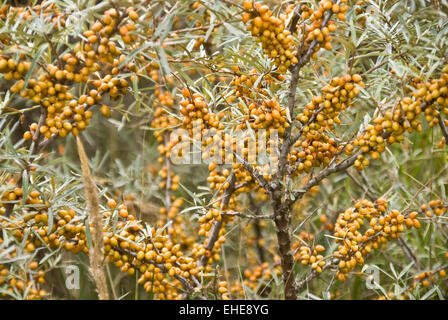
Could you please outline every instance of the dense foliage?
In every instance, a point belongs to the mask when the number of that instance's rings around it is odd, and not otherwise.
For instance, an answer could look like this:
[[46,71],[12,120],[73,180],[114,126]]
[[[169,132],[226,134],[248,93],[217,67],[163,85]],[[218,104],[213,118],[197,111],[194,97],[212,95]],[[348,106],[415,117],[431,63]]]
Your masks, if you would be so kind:
[[448,129],[448,2],[427,0],[381,1],[372,0],[272,1],[208,0],[130,1],[31,0],[0,2],[0,298],[8,299],[445,299],[448,295],[447,207]]

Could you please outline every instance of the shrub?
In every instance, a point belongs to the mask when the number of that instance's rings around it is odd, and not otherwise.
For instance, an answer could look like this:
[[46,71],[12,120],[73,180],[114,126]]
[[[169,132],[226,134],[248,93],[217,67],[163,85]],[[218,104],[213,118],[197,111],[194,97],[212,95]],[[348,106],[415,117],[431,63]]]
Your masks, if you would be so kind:
[[[434,299],[446,297],[446,182],[448,131],[447,5],[445,1],[232,1],[118,1],[28,1],[0,6],[0,142],[1,149],[0,212],[0,293],[3,299],[51,299],[55,298],[144,299]],[[74,288],[66,284],[74,279],[66,273],[69,266],[82,273]]]

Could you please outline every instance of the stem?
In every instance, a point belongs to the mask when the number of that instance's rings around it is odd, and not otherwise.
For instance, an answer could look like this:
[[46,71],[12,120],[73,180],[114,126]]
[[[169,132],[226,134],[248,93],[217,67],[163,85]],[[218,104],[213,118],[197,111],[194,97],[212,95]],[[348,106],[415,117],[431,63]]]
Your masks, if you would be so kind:
[[57,61],[59,69],[61,70],[63,69],[63,65],[61,60],[51,40],[48,35],[49,34],[44,33],[44,36],[49,45],[51,50]]
[[421,267],[417,258],[415,255],[406,243],[402,237],[400,237],[397,239],[399,244],[403,251],[410,261],[414,262],[415,266],[415,267],[419,272],[421,269]]
[[[253,223],[254,223],[254,227],[256,239],[256,246],[261,263],[265,262],[266,260],[264,247],[260,245],[260,240],[263,239],[262,228],[261,230],[260,222],[256,218]],[[256,203],[250,193],[249,195],[249,199],[250,205],[255,212],[257,218],[260,214],[260,207],[256,205]]]
[[[291,79],[289,89],[287,105],[287,109],[291,118],[291,125],[285,130],[284,141],[280,148],[280,155],[279,159],[278,170],[273,180],[277,182],[273,191],[272,196],[274,211],[274,218],[283,274],[284,290],[284,295],[286,300],[295,300],[297,297],[294,273],[294,261],[291,249],[291,238],[289,230],[290,222],[289,212],[295,201],[290,199],[290,197],[285,197],[285,201],[282,203],[282,195],[288,191],[283,190],[282,184],[287,168],[287,156],[294,139],[298,139],[300,137],[291,137],[293,125],[295,102],[300,70],[304,66],[309,62],[314,51],[318,43],[316,39],[311,42],[307,50],[303,54],[300,50],[298,54],[298,63],[291,67]],[[332,10],[324,16],[321,26],[321,28],[325,27],[328,23],[332,15]]]
[[283,272],[284,294],[286,300],[294,300],[297,298],[296,293],[296,284],[293,270],[294,268],[294,261],[291,249],[291,239],[289,230],[290,218],[287,210],[285,210],[281,202],[281,196],[275,199],[274,204],[274,220],[276,228],[277,240],[279,248],[279,252],[281,260],[281,264]]
[[[220,221],[215,221],[211,229],[211,231],[206,243],[205,248],[207,251],[211,251],[213,248],[215,243],[218,239],[221,228],[223,224],[222,217]],[[229,187],[224,190],[221,201],[221,210],[227,207],[231,197],[234,191],[235,187],[236,178],[234,173],[232,172],[229,182]],[[199,259],[198,266],[202,267],[206,265],[208,259],[207,255],[204,255]]]
[[[166,221],[168,225],[168,230],[172,232],[169,232],[168,232],[170,240],[173,240],[173,233],[172,233],[173,228],[172,223],[173,225],[173,220],[169,217],[169,213],[171,209],[172,205],[171,196],[171,187],[172,183],[171,174],[171,164],[170,159],[168,154],[166,154],[165,157],[165,164],[167,172],[165,191],[165,206],[167,219]],[[164,137],[164,143],[167,144],[169,139],[168,134],[168,132],[165,132]]]

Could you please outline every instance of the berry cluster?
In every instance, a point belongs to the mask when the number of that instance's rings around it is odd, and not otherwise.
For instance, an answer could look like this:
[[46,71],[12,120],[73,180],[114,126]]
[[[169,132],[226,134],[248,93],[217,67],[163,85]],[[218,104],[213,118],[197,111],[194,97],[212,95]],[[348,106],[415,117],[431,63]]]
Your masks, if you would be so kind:
[[[154,134],[160,144],[164,141],[164,133],[168,130],[173,128],[179,124],[179,121],[176,117],[170,116],[169,112],[173,112],[174,100],[172,96],[169,91],[164,91],[158,87],[153,94],[158,97],[157,98],[154,103],[155,109],[153,115],[153,119],[151,123],[151,128],[157,129]],[[160,152],[162,156],[165,152]]]
[[[29,130],[24,135],[25,139],[36,139],[42,134],[46,140],[56,136],[64,137],[70,133],[76,135],[87,127],[93,114],[90,108],[100,103],[105,95],[109,95],[113,100],[127,93],[129,82],[124,77],[118,77],[118,73],[135,73],[137,69],[134,63],[125,61],[126,57],[118,47],[118,42],[112,39],[118,32],[125,45],[135,41],[135,36],[128,33],[136,28],[132,23],[119,25],[125,20],[120,17],[115,9],[105,11],[102,23],[98,21],[92,25],[90,30],[84,32],[83,36],[87,41],[80,40],[73,51],[65,53],[61,58],[57,58],[58,66],[50,64],[45,68],[36,69],[30,79],[24,80],[31,66],[30,62],[26,61],[23,53],[19,55],[19,60],[15,61],[12,57],[0,56],[0,73],[4,73],[4,79],[8,81],[15,81],[10,87],[11,92],[40,105],[44,110],[45,117],[41,123],[32,123]],[[77,99],[70,91],[70,86],[76,83],[83,83],[88,94],[80,95]],[[128,8],[127,14],[130,21],[138,20],[138,15],[132,8]],[[100,109],[101,113],[107,117],[111,116],[109,106],[103,104]],[[133,81],[135,75],[131,75],[129,80]]]
[[373,124],[367,126],[364,131],[353,141],[353,145],[359,148],[363,152],[358,157],[355,163],[357,169],[361,170],[371,162],[364,155],[368,153],[372,159],[378,159],[381,153],[385,151],[386,145],[402,141],[406,132],[411,133],[415,131],[422,132],[422,123],[419,118],[423,113],[430,126],[433,126],[439,122],[438,116],[441,112],[448,114],[447,102],[448,96],[448,65],[443,68],[439,79],[434,79],[426,83],[417,83],[416,89],[412,92],[411,97],[405,97],[395,106],[387,110],[381,115],[377,117],[373,120]]
[[183,202],[182,198],[178,198],[172,193],[179,189],[180,177],[172,171],[172,166],[170,162],[170,153],[172,149],[179,141],[173,141],[168,139],[170,134],[174,128],[180,125],[180,120],[175,116],[174,105],[174,99],[169,91],[165,90],[161,86],[156,88],[154,93],[157,97],[154,101],[155,110],[153,116],[154,117],[151,123],[151,127],[155,129],[154,135],[159,143],[157,149],[159,152],[158,162],[164,165],[158,171],[158,175],[161,179],[159,186],[162,190],[165,190],[165,206],[162,206],[159,210],[160,217],[157,223],[161,229],[168,223],[167,232],[171,240],[175,244],[179,244],[188,249],[192,243],[191,238],[186,235],[184,228],[184,222],[182,216],[178,214]]
[[[311,268],[320,274],[322,271],[322,269],[325,265],[324,256],[318,253],[325,251],[325,248],[321,245],[317,245],[313,250],[307,246],[302,246],[298,248],[294,256],[294,259],[304,265],[311,265]],[[294,244],[293,247],[294,250]]]
[[437,200],[432,200],[427,204],[422,204],[420,208],[421,212],[425,214],[429,218],[433,217],[433,214],[437,216],[441,216],[442,214],[446,213],[447,209],[447,204],[442,201],[439,199]]
[[230,300],[228,289],[228,285],[227,281],[221,281],[218,283],[218,287],[216,291],[220,294],[221,301],[222,300]]
[[[385,199],[381,198],[373,202],[365,199],[356,201],[355,205],[339,215],[335,224],[333,236],[337,238],[336,242],[340,244],[334,255],[339,261],[337,276],[339,280],[344,281],[347,275],[355,266],[364,264],[364,257],[374,249],[377,249],[383,246],[390,240],[397,239],[404,230],[405,226],[419,228],[420,224],[416,215],[412,214],[407,218],[397,210],[391,210],[387,213],[388,205]],[[366,219],[368,224],[365,228],[361,229],[365,222]]]
[[[25,56],[24,54],[20,54],[17,63],[12,57],[4,56],[0,56],[0,73],[4,74],[4,79],[7,81],[23,79],[25,74],[27,73],[31,66],[30,62],[24,60]],[[12,87],[15,93],[20,91],[20,84]]]
[[326,166],[342,147],[336,145],[335,139],[329,136],[327,131],[334,132],[334,125],[340,123],[339,116],[340,112],[351,106],[353,99],[359,94],[360,90],[358,86],[365,87],[361,77],[357,74],[351,75],[348,74],[342,77],[336,77],[331,80],[329,85],[325,86],[322,90],[322,95],[314,96],[309,104],[307,104],[303,112],[297,115],[296,119],[302,123],[302,136],[294,145],[295,148],[290,152],[289,159],[291,165],[296,167],[296,173],[309,172],[313,167]]
[[[14,21],[16,21],[18,17],[25,21],[32,19],[36,16],[40,16],[44,19],[50,22],[54,23],[55,28],[58,30],[59,26],[64,27],[66,21],[64,13],[57,9],[55,3],[49,3],[45,0],[40,4],[30,7],[17,7],[8,5],[4,5],[0,7],[0,18],[5,21],[9,18],[14,18]],[[4,40],[8,41],[7,39]]]
[[[45,272],[41,270],[38,270],[38,261],[31,261],[27,266],[29,272],[24,272],[24,270],[10,270],[11,266],[4,264],[0,264],[0,286],[2,286],[4,291],[0,295],[1,299],[7,299],[9,295],[10,297],[23,298],[27,300],[39,300],[44,298],[47,296],[47,292],[43,289],[41,289],[41,285],[45,283]],[[0,237],[0,239],[0,245],[2,242]]]
[[[212,14],[210,10],[204,6],[201,2],[195,1],[191,6],[193,12],[197,12],[197,14],[202,15],[202,20],[204,21],[196,20],[194,24],[196,28],[199,28],[203,26],[203,22],[210,23]],[[194,48],[198,48],[204,43],[205,39],[205,38],[200,32],[199,34],[200,36],[195,40],[194,44]],[[213,22],[215,24],[220,24],[219,20],[216,16]],[[188,18],[188,20],[193,21],[195,20],[195,16],[191,15]],[[213,31],[216,32],[217,28],[218,27],[214,27]],[[210,42],[210,37],[209,35],[208,42]]]
[[271,265],[267,261],[261,264],[250,269],[248,268],[244,270],[243,274],[243,278],[242,285],[238,282],[234,283],[231,289],[232,294],[240,297],[244,297],[244,291],[243,286],[252,290],[263,296],[269,292],[269,286],[274,276],[281,276],[281,268],[278,261]]
[[279,136],[283,136],[285,129],[290,126],[287,120],[286,115],[287,112],[285,108],[281,106],[277,99],[274,98],[269,100],[264,100],[261,106],[257,106],[255,103],[249,104],[249,121],[251,128],[255,130],[264,129],[268,132],[272,129],[278,130]]
[[256,39],[260,42],[266,55],[273,60],[274,65],[278,68],[278,71],[283,73],[287,71],[290,65],[296,64],[298,61],[294,47],[294,41],[290,32],[286,27],[284,21],[286,16],[275,17],[267,5],[256,2],[253,6],[251,1],[245,0],[243,5],[246,10],[242,16],[243,23],[249,23],[247,28]]
[[[257,96],[262,95],[267,96],[268,94],[267,89],[266,91],[268,85],[275,85],[275,79],[279,81],[284,81],[286,77],[282,74],[278,74],[274,76],[270,74],[264,75],[259,74],[256,69],[251,69],[247,74],[243,74],[234,77],[230,83],[230,85],[234,86],[234,97],[238,98],[242,98],[246,102],[254,100]],[[257,83],[257,87],[253,86]],[[262,79],[260,80],[260,76]]]
[[314,10],[306,4],[302,4],[300,8],[302,19],[307,20],[310,22],[304,26],[298,25],[297,28],[302,36],[305,40],[300,52],[305,52],[315,40],[316,42],[312,56],[313,59],[317,59],[317,53],[321,48],[325,48],[327,50],[332,50],[331,40],[332,38],[329,32],[334,32],[337,28],[335,23],[331,21],[324,25],[325,16],[329,13],[332,14],[336,14],[338,19],[345,22],[345,14],[348,9],[347,0],[343,0],[340,5],[330,0],[324,0],[320,1],[318,9]]
[[445,278],[446,276],[446,272],[443,268],[437,272],[432,271],[424,272],[419,274],[414,277],[414,282],[413,287],[415,288],[416,287],[416,283],[420,282],[421,283],[423,287],[428,287],[433,283],[436,281],[436,274],[438,274],[441,278]]
[[127,208],[123,205],[119,205],[114,213],[110,212],[106,212],[106,217],[111,217],[117,212],[121,216],[114,232],[110,229],[106,228],[104,241],[105,245],[105,251],[109,261],[122,271],[132,275],[137,270],[142,274],[139,280],[139,284],[143,285],[146,291],[156,294],[158,299],[175,299],[178,295],[178,289],[181,285],[179,281],[168,281],[165,275],[166,273],[171,277],[181,276],[188,279],[198,273],[194,259],[185,256],[181,250],[181,245],[173,243],[168,236],[163,234],[163,229],[159,229],[151,228],[151,234],[143,234],[144,226],[136,221],[135,217],[127,212]]
[[199,137],[195,137],[199,142],[199,138],[207,134],[209,129],[213,128],[222,130],[223,128],[222,124],[220,124],[218,115],[212,112],[207,104],[204,100],[204,97],[198,93],[192,94],[188,88],[185,88],[181,91],[184,98],[180,103],[180,111],[182,115],[182,122],[184,127],[189,130],[191,136],[193,136],[193,128],[195,121],[199,121],[201,128],[201,132],[199,132]]
[[[151,233],[147,234],[147,228],[132,215],[124,204],[118,205],[114,199],[108,199],[108,205],[110,209],[104,212],[105,221],[104,234],[105,254],[109,261],[122,271],[132,275],[138,270],[142,275],[139,281],[148,292],[152,292],[160,299],[175,299],[180,291],[181,283],[177,280],[169,281],[165,274],[175,278],[179,276],[189,279],[198,273],[196,262],[193,258],[184,255],[179,244],[175,244],[172,239],[177,239],[174,231],[170,236],[164,233],[164,228],[151,228]],[[41,199],[36,202],[41,206],[34,206],[29,209],[24,209],[23,219],[0,219],[1,228],[11,234],[17,241],[24,242],[26,252],[31,253],[35,252],[38,247],[45,245],[50,249],[57,249],[61,247],[65,250],[75,253],[83,252],[89,254],[88,241],[84,219],[77,216],[74,208],[60,209],[53,215],[49,217],[48,208]],[[43,271],[36,272],[35,278],[38,284],[44,284],[44,275]],[[37,298],[44,295],[44,291],[29,291],[29,298]],[[13,287],[17,285],[20,289],[22,282],[17,282],[12,276],[8,282]],[[2,268],[0,280],[0,284],[5,282],[7,270]],[[32,191],[29,196],[35,199],[40,197],[37,191]],[[14,250],[6,254],[12,259],[18,253]],[[174,200],[173,208],[181,206],[181,200]],[[36,262],[31,262],[31,270],[37,269]],[[90,224],[90,233],[94,232]],[[0,213],[5,213],[2,206]],[[4,239],[0,237],[0,245]]]

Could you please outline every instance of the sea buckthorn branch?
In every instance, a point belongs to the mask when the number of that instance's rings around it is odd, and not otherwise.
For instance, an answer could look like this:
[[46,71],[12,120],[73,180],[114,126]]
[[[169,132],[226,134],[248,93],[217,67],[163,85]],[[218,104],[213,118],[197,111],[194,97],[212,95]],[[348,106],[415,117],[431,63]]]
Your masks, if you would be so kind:
[[[379,198],[376,196],[380,193],[372,187],[365,176],[363,171],[360,171],[360,174],[363,179],[364,184],[360,183],[350,172],[349,170],[346,170],[346,174],[361,188],[365,190],[364,192],[369,196],[369,200],[373,200]],[[402,249],[404,253],[410,261],[414,262],[414,264],[417,270],[420,270],[420,264],[417,258],[405,241],[400,235],[397,239],[398,244]]]
[[[214,222],[211,229],[210,234],[206,242],[205,248],[207,252],[211,252],[219,236],[219,233],[223,224],[223,219]],[[221,199],[221,208],[226,208],[228,205],[231,197],[234,191],[235,185],[235,174],[232,172],[230,175],[229,184],[229,188],[225,189]],[[199,269],[200,268],[205,266],[209,257],[206,254],[199,258],[198,265]]]
[[[325,250],[324,246],[317,245],[312,255],[310,248],[302,246],[297,254],[296,260],[301,260],[301,263],[307,265],[311,263],[313,269],[307,277],[298,283],[299,288],[306,284],[321,274],[325,269],[337,267],[336,277],[341,281],[345,281],[348,274],[351,271],[358,265],[364,265],[364,257],[374,249],[379,248],[382,244],[395,239],[400,240],[400,234],[405,231],[405,226],[409,228],[413,227],[420,228],[420,223],[417,218],[417,212],[411,213],[406,217],[397,210],[391,210],[387,213],[387,203],[385,199],[380,198],[373,203],[368,200],[360,200],[356,201],[355,206],[348,209],[343,213],[339,214],[334,231],[334,236],[337,243],[340,243],[337,250],[327,257],[316,255],[316,250],[319,252]],[[363,234],[359,232],[365,218],[370,222]],[[332,259],[329,263],[325,263],[324,260]]]
[[[294,73],[298,71],[305,65],[309,62],[319,41],[318,40],[316,37],[311,43],[307,50],[303,55],[302,52],[298,52],[297,59],[298,57],[298,62],[293,68],[292,72]],[[324,16],[322,23],[320,27],[321,32],[323,28],[327,27],[328,24],[333,14],[333,10],[327,10],[327,11]],[[334,1],[330,1],[330,2],[335,3]]]
[[[196,286],[194,286],[190,283],[188,279],[180,275],[175,274],[173,277],[180,281],[185,291],[186,295],[185,299],[189,298],[193,295],[201,300],[207,300],[207,298],[202,295],[197,294],[201,286],[199,282],[195,276],[191,276],[192,279]],[[158,268],[164,273],[169,273],[165,265],[157,262],[153,260],[147,260],[147,263],[152,265],[157,268]],[[126,250],[121,248],[117,248],[117,250],[123,253],[137,258],[138,254],[132,251]],[[131,263],[135,268],[138,268],[137,264]],[[177,287],[173,286],[175,289],[179,289]],[[178,263],[175,264],[179,267]]]
[[[42,105],[41,108],[41,114],[38,123],[38,128],[35,132],[32,137],[33,142],[35,143],[34,148],[36,148],[37,143],[38,145],[38,141],[40,134],[40,126],[41,128],[44,123],[47,115],[47,110]],[[36,152],[34,151],[36,150],[32,150],[32,153]]]
[[[366,155],[368,152],[373,160],[379,158],[381,152],[385,151],[386,144],[402,141],[404,138],[403,134],[407,132],[411,133],[415,131],[421,132],[423,128],[420,118],[422,114],[432,129],[439,121],[437,115],[443,110],[444,113],[448,113],[446,98],[448,95],[448,87],[446,86],[448,79],[448,66],[445,66],[441,71],[440,79],[432,79],[426,83],[416,80],[412,87],[416,89],[412,91],[411,95],[403,98],[394,106],[386,111],[380,116],[376,117],[365,129],[353,142],[355,146],[359,147]],[[357,169],[361,170],[371,162],[361,154],[354,164]]]
[[[294,115],[294,110],[296,101],[296,93],[298,84],[299,76],[301,68],[307,64],[310,60],[312,55],[315,51],[318,41],[316,37],[311,43],[305,54],[301,56],[301,52],[298,52],[297,56],[298,60],[297,64],[291,66],[291,78],[289,86],[289,90],[287,103],[287,107],[289,111],[289,114],[292,118]],[[302,130],[296,135],[298,136],[291,137],[291,133],[293,126],[292,124],[285,132],[285,138],[283,143],[280,147],[279,167],[278,178],[282,179],[285,171],[287,156],[289,152],[292,145],[299,139],[302,134]],[[321,26],[321,29],[327,26],[333,13],[331,10],[326,13]],[[320,111],[316,111],[313,121],[317,115]]]
[[[264,247],[262,243],[261,242],[263,239],[263,235],[261,226],[259,220],[254,220],[256,221],[253,221],[255,232],[255,238],[257,250],[259,257],[260,260],[263,264],[266,260],[266,256]],[[256,214],[256,216],[260,216],[260,210],[261,210],[260,206],[256,204],[254,199],[252,195],[250,194],[249,193],[248,197],[250,205],[252,209]]]
[[252,182],[245,182],[241,183],[235,186],[235,191],[242,188],[249,186],[251,183]]
[[[251,17],[255,16],[248,27],[248,30],[251,30],[253,35],[258,37],[262,43],[263,48],[269,56],[275,59],[274,64],[278,67],[281,72],[285,67],[290,67],[291,75],[287,104],[287,109],[291,118],[294,114],[295,100],[299,77],[299,73],[302,67],[307,64],[315,53],[315,50],[319,42],[319,38],[312,35],[310,44],[305,52],[303,52],[303,47],[291,58],[291,52],[287,41],[282,41],[275,49],[265,42],[264,37],[270,35],[271,31],[264,24],[276,23],[274,18],[270,20],[271,12],[267,6],[262,6],[257,3],[254,5],[247,0],[243,5],[249,12],[243,15],[243,22],[248,22]],[[292,124],[285,129],[284,140],[280,147],[280,155],[278,163],[278,169],[274,176],[273,182],[266,185],[265,189],[271,193],[273,207],[274,209],[274,217],[283,273],[285,299],[296,299],[296,293],[293,272],[292,271],[294,264],[292,255],[290,251],[291,247],[291,241],[289,233],[289,214],[291,206],[295,202],[286,201],[282,201],[283,196],[282,193],[285,172],[287,171],[286,161],[292,144],[291,136]],[[339,11],[339,7],[335,6],[332,11],[333,1],[321,2],[320,12],[322,18],[322,11],[324,16],[318,29],[323,41],[322,31],[327,25],[333,13]],[[279,39],[291,36],[284,32],[278,34]],[[286,50],[284,54],[278,57],[278,52],[274,49]],[[275,30],[274,37],[284,27],[280,21],[279,31]],[[251,170],[251,166],[245,165],[246,170]],[[345,18],[345,14],[341,12],[341,17]],[[302,36],[305,37],[305,28]],[[260,179],[255,179],[259,182]]]
[[[362,177],[365,184],[359,182],[353,175],[349,170],[346,170],[346,174],[354,181],[356,185],[362,189],[364,189],[365,194],[369,196],[369,200],[373,200],[377,198],[378,192],[379,191],[373,190],[373,189],[364,175],[363,171],[360,172]],[[420,270],[420,265],[418,259],[409,247],[403,238],[400,236],[397,240],[398,243],[409,260],[413,262],[417,270]]]
[[[165,204],[167,212],[169,211],[172,205],[171,198],[171,184],[172,180],[171,171],[171,164],[170,160],[168,156],[166,156],[165,159],[165,165],[167,174],[166,178],[165,195]],[[163,137],[165,145],[168,143],[168,132],[165,132]],[[173,219],[171,217],[167,217],[167,224],[171,224]]]
[[[311,43],[306,52],[302,54],[301,50],[297,53],[298,63],[291,66],[291,78],[289,87],[289,91],[287,103],[287,107],[289,111],[289,115],[293,118],[294,114],[296,92],[301,68],[307,64],[310,60],[315,51],[317,44],[319,43],[316,37]],[[324,108],[324,106],[315,111],[314,113],[307,123],[301,127],[297,135],[291,136],[293,124],[285,130],[285,136],[284,141],[280,146],[280,155],[277,175],[276,177],[279,181],[283,179],[287,167],[286,165],[288,154],[292,145],[303,135],[303,129],[314,121],[318,115]],[[333,10],[326,12],[319,30],[321,30],[327,26],[333,14]],[[303,33],[303,38],[306,38]]]
[[292,138],[287,141],[290,147],[302,136],[304,128],[308,126],[315,121],[317,117],[325,108],[326,107],[322,106],[316,110],[315,111],[310,118],[307,123],[300,128],[298,133],[296,135],[292,136]]
[[[323,274],[318,272],[313,269],[308,276],[301,280],[297,282],[296,286],[297,290],[299,290],[304,286],[306,285],[315,278],[320,276]],[[339,260],[334,258],[331,262],[322,267],[322,271],[324,271],[328,269],[337,267]]]
[[293,167],[286,165],[288,153],[290,152],[290,148],[300,139],[303,134],[303,130],[316,120],[319,113],[323,111],[325,107],[321,106],[320,108],[315,111],[306,124],[301,127],[296,135],[292,137],[287,138],[281,147],[281,154],[279,160],[279,170],[283,170],[280,168],[285,168],[278,177],[280,178],[286,173],[287,177],[296,171],[297,167],[302,163],[302,160],[296,162]]
[[[413,277],[413,281],[400,290],[402,294],[401,297],[405,299],[409,297],[406,291],[412,291],[416,288],[417,284],[422,283],[423,287],[427,287],[431,286],[431,284],[435,282],[436,278],[435,277],[437,274],[441,279],[445,278],[447,274],[445,269],[448,269],[448,264],[443,264],[438,267],[432,270],[418,273],[417,275]],[[391,300],[394,296],[389,293],[389,297]],[[448,258],[448,254],[445,254],[445,257]],[[383,296],[383,297],[379,299],[387,298]],[[419,271],[421,269],[416,269]]]
[[[30,151],[30,155],[34,155],[43,151],[44,148],[38,149],[40,150],[37,149],[38,141],[40,134],[40,130],[36,130],[32,137],[33,142],[32,147]],[[37,129],[38,128],[40,128],[44,123],[45,119],[47,115],[47,111],[42,105],[41,108],[41,114],[39,120]],[[12,213],[14,209],[15,203],[8,203],[5,207],[5,211],[4,216],[9,217]],[[22,183],[23,175],[20,175],[17,181],[16,185],[21,188],[22,187]],[[31,165],[30,163],[27,163],[25,167],[27,174],[29,174]]]
[[[162,230],[151,230],[152,236],[148,236],[139,231],[145,229],[143,225],[136,225],[130,225],[117,234],[107,234],[106,249],[109,261],[112,262],[124,272],[134,274],[136,269],[142,273],[138,283],[142,285],[146,291],[156,293],[160,299],[168,298],[170,299],[179,298],[174,288],[179,284],[168,280],[163,274],[164,273],[175,279],[179,279],[188,292],[194,284],[200,288],[194,275],[199,271],[195,268],[196,264],[194,259],[183,255],[180,244],[174,244],[168,237],[161,234]],[[174,291],[166,292],[166,285],[172,287]],[[187,278],[192,282],[189,286],[184,285]],[[138,240],[142,241],[137,246],[134,242]],[[121,207],[120,215],[125,208]],[[139,233],[136,239],[135,230]],[[130,218],[135,219],[128,215],[126,219]],[[122,253],[117,255],[117,252]]]
[[288,200],[289,204],[290,203],[294,202],[302,198],[307,191],[314,186],[318,185],[321,181],[334,173],[338,172],[343,171],[349,168],[354,164],[357,159],[358,155],[362,155],[362,151],[358,151],[358,152],[349,157],[342,161],[330,167],[326,168],[320,172],[305,185],[303,189],[292,192],[292,199]]
[[[352,155],[351,160],[345,161],[345,164],[341,165],[342,162],[331,168],[324,169],[325,173],[321,175],[322,171],[319,175],[308,182],[304,189],[293,193],[293,197],[290,197],[283,202],[280,199],[274,200],[274,210],[275,214],[274,221],[276,224],[276,229],[280,252],[282,260],[282,267],[285,286],[285,299],[296,299],[297,291],[297,286],[295,282],[295,278],[293,272],[294,263],[293,256],[291,253],[291,242],[289,232],[289,221],[290,219],[289,214],[291,206],[298,200],[302,198],[306,192],[332,173],[346,169],[353,165],[357,157]],[[286,272],[286,274],[284,270],[290,270]]]
[[[335,164],[324,169],[320,172],[306,184],[302,190],[298,190],[292,193],[292,198],[287,202],[294,202],[302,198],[305,193],[312,187],[318,185],[321,181],[334,173],[343,171],[349,168],[354,165],[359,156],[363,154],[363,150],[358,150],[356,153],[338,163]],[[391,132],[385,131],[382,136],[384,140],[391,136]],[[423,112],[428,105],[426,102],[423,102],[421,106]],[[401,120],[400,124],[401,123],[405,120]]]
[[[301,3],[299,3],[294,9],[292,18],[291,19],[288,28],[288,30],[292,33],[294,32],[299,21],[301,19],[302,9]],[[303,39],[301,40],[304,40],[304,36]]]
[[274,221],[276,229],[277,239],[281,261],[284,287],[284,298],[287,300],[295,300],[297,296],[297,292],[294,273],[294,261],[291,249],[291,240],[289,226],[290,228],[290,207],[285,207],[282,202],[282,195],[277,191],[273,199]]
[[[448,268],[448,265],[443,265],[433,270],[420,273],[413,277],[413,282],[406,286],[401,292],[405,292],[401,295],[408,298],[408,294],[404,291],[413,291],[421,284],[425,288],[432,286],[434,286],[434,282],[436,282],[436,276],[440,277],[442,281],[447,275],[446,269]],[[394,298],[390,294],[389,292],[389,298]],[[444,295],[446,299],[446,292]]]
[[363,76],[370,74],[374,71],[386,65],[397,58],[398,58],[408,53],[410,51],[408,50],[404,50],[404,51],[396,53],[387,60],[377,65],[362,73],[361,76],[365,77]]
[[238,154],[232,150],[228,150],[228,152],[232,152],[238,162],[242,164],[246,170],[247,170],[254,180],[256,180],[262,188],[269,192],[271,192],[273,189],[272,185],[259,173],[256,167],[255,168],[244,159]]
[[[185,28],[176,30],[172,30],[171,29],[170,34],[174,34],[185,33],[191,32],[205,30],[207,30],[211,27],[208,25],[204,26],[202,26],[189,28]],[[216,27],[220,26],[224,24],[224,22],[219,22],[213,25]],[[192,59],[190,62],[194,62]]]
[[[48,112],[45,125],[38,127],[45,136],[45,140],[40,143],[41,147],[49,143],[48,139],[53,139],[58,136],[65,137],[70,131],[75,135],[86,127],[92,115],[91,111],[87,111],[91,106],[97,104],[104,93],[108,92],[113,99],[119,95],[119,90],[123,91],[128,85],[125,79],[112,78],[111,74],[115,75],[126,68],[135,70],[135,64],[130,63],[123,66],[118,66],[125,58],[124,54],[117,59],[121,52],[114,41],[108,39],[116,32],[118,12],[114,9],[105,11],[103,22],[97,22],[93,24],[90,30],[84,32],[84,36],[88,39],[88,43],[82,43],[81,39],[77,39],[75,50],[66,53],[61,60],[50,40],[50,47],[55,57],[58,61],[59,68],[50,64],[45,73],[36,79],[30,77],[27,88],[23,88],[25,84],[23,80],[18,81],[10,88],[12,92],[20,94],[35,102],[40,98],[42,103]],[[89,95],[80,96],[77,102],[68,90],[68,85],[75,83],[82,83],[87,89],[92,80],[92,72],[97,71],[104,71],[103,69],[111,69],[111,73],[100,80],[92,81],[97,88],[89,91]],[[135,29],[135,25],[129,24],[120,28],[120,33],[125,43],[130,43],[135,39],[127,34],[129,30]],[[17,63],[17,70],[21,68],[26,70],[30,69],[27,61]],[[26,132],[23,138],[28,139],[32,137],[31,133],[38,128],[34,123],[30,128],[31,132]],[[137,17],[135,11],[127,10],[131,21]],[[108,113],[108,108],[103,106],[100,110],[106,117]],[[13,71],[16,64],[12,63],[7,70],[1,72]],[[49,41],[48,35],[43,36]]]
[[[290,247],[291,243],[288,232],[287,225],[289,225],[289,215],[292,206],[298,199],[286,189],[283,201],[280,197],[282,194],[282,187],[280,183],[283,180],[285,172],[288,172],[286,164],[286,157],[289,153],[289,148],[286,141],[281,148],[283,148],[280,161],[283,159],[283,163],[279,161],[279,174],[277,179],[281,179],[277,188],[277,196],[273,196],[273,202],[278,241],[282,260],[282,267],[289,267],[291,271],[294,265],[292,256],[290,252]],[[329,108],[328,115],[321,115],[318,107],[319,112],[314,111],[309,118],[315,119],[319,123],[323,123],[330,128],[332,128],[336,118],[340,111],[346,108],[345,101],[349,105],[351,99],[359,92],[359,88],[356,92],[353,82],[362,85],[362,80],[359,75],[353,76],[348,75],[340,79],[335,77],[332,81],[339,85],[345,93],[343,103],[338,105],[338,107],[332,107],[332,100],[324,100],[322,96],[314,97],[311,103],[307,107],[306,112],[309,113],[309,109],[316,108],[315,104],[323,103],[323,107]],[[304,124],[304,128],[310,128],[305,126],[307,123],[311,123],[305,113],[298,116]],[[294,284],[290,280],[288,292],[295,292]],[[332,148],[330,154],[337,158],[337,148]],[[313,164],[310,160],[306,160],[305,165],[312,168]],[[330,86],[324,87],[324,92],[331,91]],[[332,141],[328,140],[331,144],[335,143],[334,138]],[[324,165],[332,160],[328,159],[328,162],[323,162]],[[286,283],[287,279],[284,274],[284,280]],[[305,116],[307,120],[302,120]],[[326,117],[330,119],[326,122]],[[292,294],[289,298],[294,298]],[[311,178],[313,173],[311,169]],[[287,182],[290,176],[287,176]],[[305,188],[305,192],[309,190]],[[307,155],[303,152],[305,157]]]

